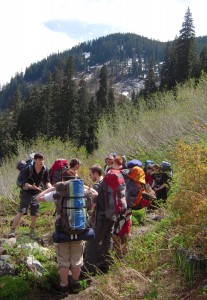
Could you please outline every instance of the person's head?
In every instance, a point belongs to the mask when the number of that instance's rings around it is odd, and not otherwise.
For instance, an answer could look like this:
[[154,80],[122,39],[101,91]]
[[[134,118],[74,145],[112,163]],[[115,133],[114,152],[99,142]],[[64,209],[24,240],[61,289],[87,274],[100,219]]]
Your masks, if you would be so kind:
[[44,159],[45,159],[43,154],[41,153],[35,153],[34,157],[35,163],[39,165],[43,165],[44,161]]
[[113,168],[118,169],[120,169],[122,166],[123,162],[123,158],[121,156],[117,156],[114,158],[113,167]]
[[107,166],[111,167],[113,164],[114,159],[113,155],[107,155],[105,159],[105,162]]
[[154,172],[154,168],[153,165],[149,164],[146,169],[147,172],[151,174],[152,173]]
[[81,165],[81,163],[79,159],[75,158],[71,159],[71,160],[69,164],[70,168],[74,170],[78,170]]
[[102,168],[101,165],[97,164],[95,164],[91,167],[90,167],[89,171],[89,175],[91,179],[93,182],[98,181],[103,174]]
[[154,164],[153,166],[154,172],[158,173],[159,172],[161,171],[161,168],[159,164]]
[[72,171],[68,170],[65,170],[62,175],[62,181],[67,181],[73,179],[77,178],[74,176],[76,175],[70,172]]

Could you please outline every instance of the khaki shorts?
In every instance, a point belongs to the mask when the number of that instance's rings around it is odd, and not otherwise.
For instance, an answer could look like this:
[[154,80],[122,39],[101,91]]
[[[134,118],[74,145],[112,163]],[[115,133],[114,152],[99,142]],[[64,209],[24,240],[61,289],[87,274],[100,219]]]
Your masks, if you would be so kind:
[[70,268],[70,266],[74,267],[75,268],[80,268],[83,264],[83,241],[77,241],[75,242],[71,242],[57,243],[55,244],[56,248],[57,260],[59,267],[66,267]]

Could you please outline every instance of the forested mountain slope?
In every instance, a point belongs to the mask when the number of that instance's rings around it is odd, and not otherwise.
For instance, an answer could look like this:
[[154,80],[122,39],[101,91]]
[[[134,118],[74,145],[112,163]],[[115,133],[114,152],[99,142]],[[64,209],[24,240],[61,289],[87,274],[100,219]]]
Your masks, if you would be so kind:
[[[61,53],[54,53],[40,61],[32,64],[26,68],[25,73],[19,73],[7,84],[2,89],[0,93],[0,107],[3,111],[8,105],[9,99],[11,99],[18,88],[23,98],[27,97],[29,92],[29,88],[36,84],[40,85],[47,84],[50,76],[54,79],[54,74],[57,69],[65,70],[67,60],[70,56],[74,57],[76,77],[85,76],[89,77],[93,76],[96,82],[100,68],[103,64],[107,64],[109,70],[113,79],[113,82],[120,82],[127,77],[132,77],[138,80],[141,80],[145,78],[149,68],[149,64],[153,59],[153,62],[156,67],[156,71],[159,75],[161,63],[163,62],[167,43],[154,40],[131,33],[116,33],[110,35],[82,43]],[[207,44],[207,36],[196,38],[198,55],[201,51],[203,46]]]

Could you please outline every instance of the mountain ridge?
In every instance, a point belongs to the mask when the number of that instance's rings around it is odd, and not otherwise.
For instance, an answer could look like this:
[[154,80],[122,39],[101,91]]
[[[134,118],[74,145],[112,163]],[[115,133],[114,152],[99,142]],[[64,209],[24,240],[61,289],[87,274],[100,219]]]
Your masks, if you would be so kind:
[[[3,111],[7,107],[9,102],[18,88],[24,100],[28,94],[28,89],[35,84],[42,85],[47,84],[49,74],[53,79],[56,68],[59,68],[64,71],[67,59],[71,56],[74,58],[75,72],[77,77],[85,77],[90,85],[97,81],[100,68],[102,65],[106,64],[108,68],[110,77],[110,81],[113,86],[116,93],[129,95],[133,91],[138,92],[143,86],[150,61],[153,60],[156,68],[156,73],[159,75],[161,65],[164,59],[166,45],[172,42],[162,42],[154,40],[132,33],[116,33],[85,42],[59,53],[52,54],[36,63],[32,63],[23,73],[18,74],[6,85],[2,89],[0,93],[0,106]],[[197,53],[199,54],[203,46],[207,44],[207,36],[196,38],[197,44]]]

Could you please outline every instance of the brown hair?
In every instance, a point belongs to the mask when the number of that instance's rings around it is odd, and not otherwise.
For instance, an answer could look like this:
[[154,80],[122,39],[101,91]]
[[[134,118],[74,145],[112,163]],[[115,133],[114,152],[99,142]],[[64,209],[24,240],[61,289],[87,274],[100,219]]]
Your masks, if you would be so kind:
[[75,158],[73,158],[73,160],[72,158],[69,164],[71,169],[72,168],[76,166],[76,165],[81,164],[80,160]]
[[159,169],[160,172],[161,168],[159,164],[154,164],[153,167],[155,169]]
[[154,169],[152,164],[150,164],[147,166],[147,170],[153,170]]
[[65,170],[62,175],[62,180],[65,181],[69,180],[70,179],[76,178],[76,174],[75,171],[74,171],[70,169],[66,170]]
[[121,166],[123,163],[123,158],[120,156],[116,156],[114,159],[114,163],[119,166]]
[[102,174],[102,169],[101,165],[97,164],[94,164],[93,166],[88,169],[91,170],[92,174],[93,173],[97,172],[100,177]]
[[35,153],[34,158],[35,159],[44,159],[44,155],[41,153]]

